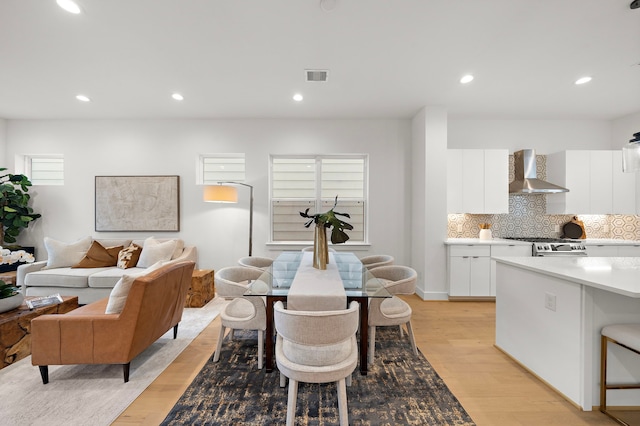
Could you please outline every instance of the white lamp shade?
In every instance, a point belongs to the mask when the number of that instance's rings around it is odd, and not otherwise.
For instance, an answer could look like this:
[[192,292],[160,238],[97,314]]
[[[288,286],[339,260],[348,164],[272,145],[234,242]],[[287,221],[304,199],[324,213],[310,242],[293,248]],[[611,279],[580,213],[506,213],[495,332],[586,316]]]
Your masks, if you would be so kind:
[[204,186],[203,191],[203,199],[205,202],[228,203],[237,203],[238,200],[237,189],[236,187],[224,185],[212,185],[210,186]]
[[634,143],[629,143],[622,148],[622,158],[623,162],[622,166],[623,172],[628,172],[628,173],[640,171],[640,145],[639,141]]

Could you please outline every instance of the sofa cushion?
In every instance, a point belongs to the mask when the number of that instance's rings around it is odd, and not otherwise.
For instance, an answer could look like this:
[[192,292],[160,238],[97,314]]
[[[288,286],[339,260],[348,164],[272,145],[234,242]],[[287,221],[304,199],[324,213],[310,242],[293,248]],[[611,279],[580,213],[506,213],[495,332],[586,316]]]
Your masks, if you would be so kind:
[[162,242],[151,237],[146,239],[139,259],[137,265],[139,267],[147,268],[158,262],[170,261],[176,247],[176,240],[170,240]]
[[112,290],[105,310],[105,314],[118,314],[122,312],[129,292],[133,283],[138,277],[143,276],[159,268],[163,265],[163,262],[158,262],[145,269],[132,273],[128,271],[120,278]]
[[121,269],[126,269],[134,267],[137,265],[142,249],[140,246],[132,243],[132,244],[120,251],[118,255],[117,267]]
[[91,237],[87,237],[72,243],[66,243],[58,241],[48,237],[44,237],[44,244],[48,255],[47,264],[44,268],[48,269],[53,268],[69,267],[80,262],[90,248],[92,241]]
[[[184,250],[185,246],[183,239],[164,239],[160,238],[156,239],[153,237],[149,237],[159,242],[174,241],[176,242],[176,246],[174,251],[170,259],[175,259],[180,256],[181,256]],[[146,240],[133,240],[132,243],[136,244],[142,247],[144,247],[145,242],[150,238]]]
[[91,288],[113,288],[119,279],[126,274],[135,274],[139,272],[144,272],[145,268],[135,268],[123,269],[111,267],[113,268],[104,269],[92,274],[88,278],[88,286]]
[[28,287],[64,287],[81,288],[88,287],[88,279],[92,274],[114,268],[75,268],[65,267],[67,268],[45,269],[28,273],[25,277],[25,285]]
[[105,247],[97,241],[93,241],[89,249],[80,262],[72,266],[72,268],[94,268],[116,266],[118,259],[118,254],[123,248],[123,246]]

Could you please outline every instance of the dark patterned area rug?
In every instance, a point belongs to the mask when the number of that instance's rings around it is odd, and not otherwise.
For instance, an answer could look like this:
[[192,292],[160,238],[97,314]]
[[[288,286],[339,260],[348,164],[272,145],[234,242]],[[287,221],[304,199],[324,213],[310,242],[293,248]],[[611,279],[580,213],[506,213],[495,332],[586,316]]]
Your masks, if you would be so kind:
[[[421,353],[415,356],[410,348],[406,334],[400,340],[398,327],[377,328],[375,362],[366,376],[362,376],[357,368],[352,377],[352,385],[347,389],[349,424],[356,425],[475,425],[470,417]],[[234,340],[230,342],[228,335],[223,345],[219,363],[208,362],[164,420],[163,425],[262,425],[285,424],[288,386],[279,388],[279,373],[276,368],[270,375],[257,368],[257,333],[237,331]],[[300,383],[297,402],[296,425],[327,425],[338,424],[337,392],[335,383],[323,384],[312,384]]]

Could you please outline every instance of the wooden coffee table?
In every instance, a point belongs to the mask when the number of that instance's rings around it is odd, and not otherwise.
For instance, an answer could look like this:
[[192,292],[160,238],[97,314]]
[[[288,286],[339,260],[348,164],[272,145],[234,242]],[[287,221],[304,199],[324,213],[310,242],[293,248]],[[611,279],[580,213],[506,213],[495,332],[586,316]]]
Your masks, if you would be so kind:
[[[59,304],[47,306],[30,310],[25,303],[15,309],[0,314],[0,369],[28,356],[31,352],[31,328],[30,323],[32,319],[45,314],[64,314],[78,307],[78,298],[75,296],[63,296],[63,302]],[[27,297],[28,300],[33,297]]]

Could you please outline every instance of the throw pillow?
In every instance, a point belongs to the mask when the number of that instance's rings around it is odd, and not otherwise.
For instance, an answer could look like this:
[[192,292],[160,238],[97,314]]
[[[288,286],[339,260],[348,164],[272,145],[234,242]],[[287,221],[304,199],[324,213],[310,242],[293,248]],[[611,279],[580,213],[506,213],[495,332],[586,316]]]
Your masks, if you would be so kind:
[[133,243],[126,248],[122,249],[118,254],[117,263],[117,267],[121,269],[126,269],[134,267],[137,265],[142,249],[143,248]]
[[137,266],[140,267],[146,268],[159,261],[170,261],[176,246],[176,241],[172,240],[160,242],[152,237],[150,237],[145,240]]
[[135,273],[125,274],[120,278],[111,291],[107,305],[105,310],[105,314],[118,314],[122,312],[132,285],[137,278],[148,274],[153,271],[163,266],[163,262],[158,262],[144,270]]
[[118,254],[123,248],[123,246],[110,247],[106,248],[96,241],[93,241],[91,246],[80,262],[72,266],[72,268],[95,268],[116,266],[118,258]]
[[69,267],[80,262],[90,248],[92,240],[91,237],[87,237],[72,243],[66,243],[58,241],[48,237],[44,237],[44,244],[48,255],[47,264],[43,269],[59,268],[64,267]]

